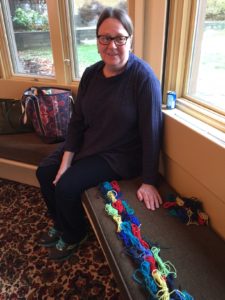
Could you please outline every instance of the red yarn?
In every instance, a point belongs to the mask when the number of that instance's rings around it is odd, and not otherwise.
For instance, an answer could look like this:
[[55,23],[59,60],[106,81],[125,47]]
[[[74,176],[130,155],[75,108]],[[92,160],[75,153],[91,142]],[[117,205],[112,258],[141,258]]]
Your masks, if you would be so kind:
[[114,202],[113,201],[112,206],[116,209],[118,209],[116,210],[120,213],[122,213],[125,209],[121,201],[122,200],[118,200]]
[[110,183],[112,187],[116,192],[120,192],[120,188],[118,183],[115,179],[114,181],[111,181]]
[[153,256],[146,256],[144,259],[150,263],[150,266],[151,272],[156,269],[157,269],[156,266],[156,262]]
[[140,229],[136,224],[132,223],[131,225],[132,229],[132,232],[134,236],[138,238],[142,246],[146,248],[147,249],[149,249],[150,248],[148,243],[144,241],[141,237]]
[[168,208],[176,206],[178,204],[176,202],[172,202],[168,201],[169,202],[165,202],[163,205],[164,208]]

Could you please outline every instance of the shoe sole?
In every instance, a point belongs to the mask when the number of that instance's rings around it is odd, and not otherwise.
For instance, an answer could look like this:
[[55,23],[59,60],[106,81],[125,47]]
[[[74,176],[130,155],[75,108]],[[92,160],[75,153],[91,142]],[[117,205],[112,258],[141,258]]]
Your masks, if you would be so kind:
[[38,245],[46,248],[51,248],[55,246],[57,244],[58,240],[57,241],[50,243],[40,243],[39,241]]
[[56,258],[49,257],[49,259],[53,260],[54,261],[61,262],[67,260],[73,255],[75,250],[79,247],[88,239],[88,235],[86,235],[80,242],[76,244],[69,254],[62,257]]

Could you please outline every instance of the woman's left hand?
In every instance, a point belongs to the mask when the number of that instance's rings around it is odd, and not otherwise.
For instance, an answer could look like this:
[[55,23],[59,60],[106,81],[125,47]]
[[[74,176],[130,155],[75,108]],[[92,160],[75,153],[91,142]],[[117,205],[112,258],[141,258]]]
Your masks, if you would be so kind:
[[137,191],[137,196],[140,201],[144,201],[146,208],[151,210],[155,210],[155,208],[159,208],[159,205],[162,204],[162,200],[160,195],[157,190],[153,185],[143,183]]

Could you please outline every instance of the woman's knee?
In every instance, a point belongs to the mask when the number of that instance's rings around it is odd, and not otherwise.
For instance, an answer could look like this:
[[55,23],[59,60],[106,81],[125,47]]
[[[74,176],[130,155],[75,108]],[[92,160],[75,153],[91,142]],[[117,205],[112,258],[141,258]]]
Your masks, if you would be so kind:
[[76,180],[71,180],[71,178],[66,178],[68,177],[63,175],[59,180],[56,185],[55,190],[56,197],[60,200],[61,199],[63,199],[63,203],[68,202],[72,201],[72,202],[76,199],[80,198],[82,192],[82,188],[77,184]]
[[42,178],[44,177],[45,171],[43,167],[38,167],[36,171],[36,176],[39,182],[42,182]]
[[52,183],[55,178],[56,175],[58,170],[58,166],[54,165],[50,166],[39,166],[36,171],[36,176],[40,184],[47,184]]

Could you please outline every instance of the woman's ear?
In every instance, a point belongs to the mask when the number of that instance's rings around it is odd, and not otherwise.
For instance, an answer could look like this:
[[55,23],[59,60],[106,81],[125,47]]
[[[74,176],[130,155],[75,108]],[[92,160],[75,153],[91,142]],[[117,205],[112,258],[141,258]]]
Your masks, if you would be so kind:
[[99,54],[100,52],[98,42],[97,43],[97,50]]

